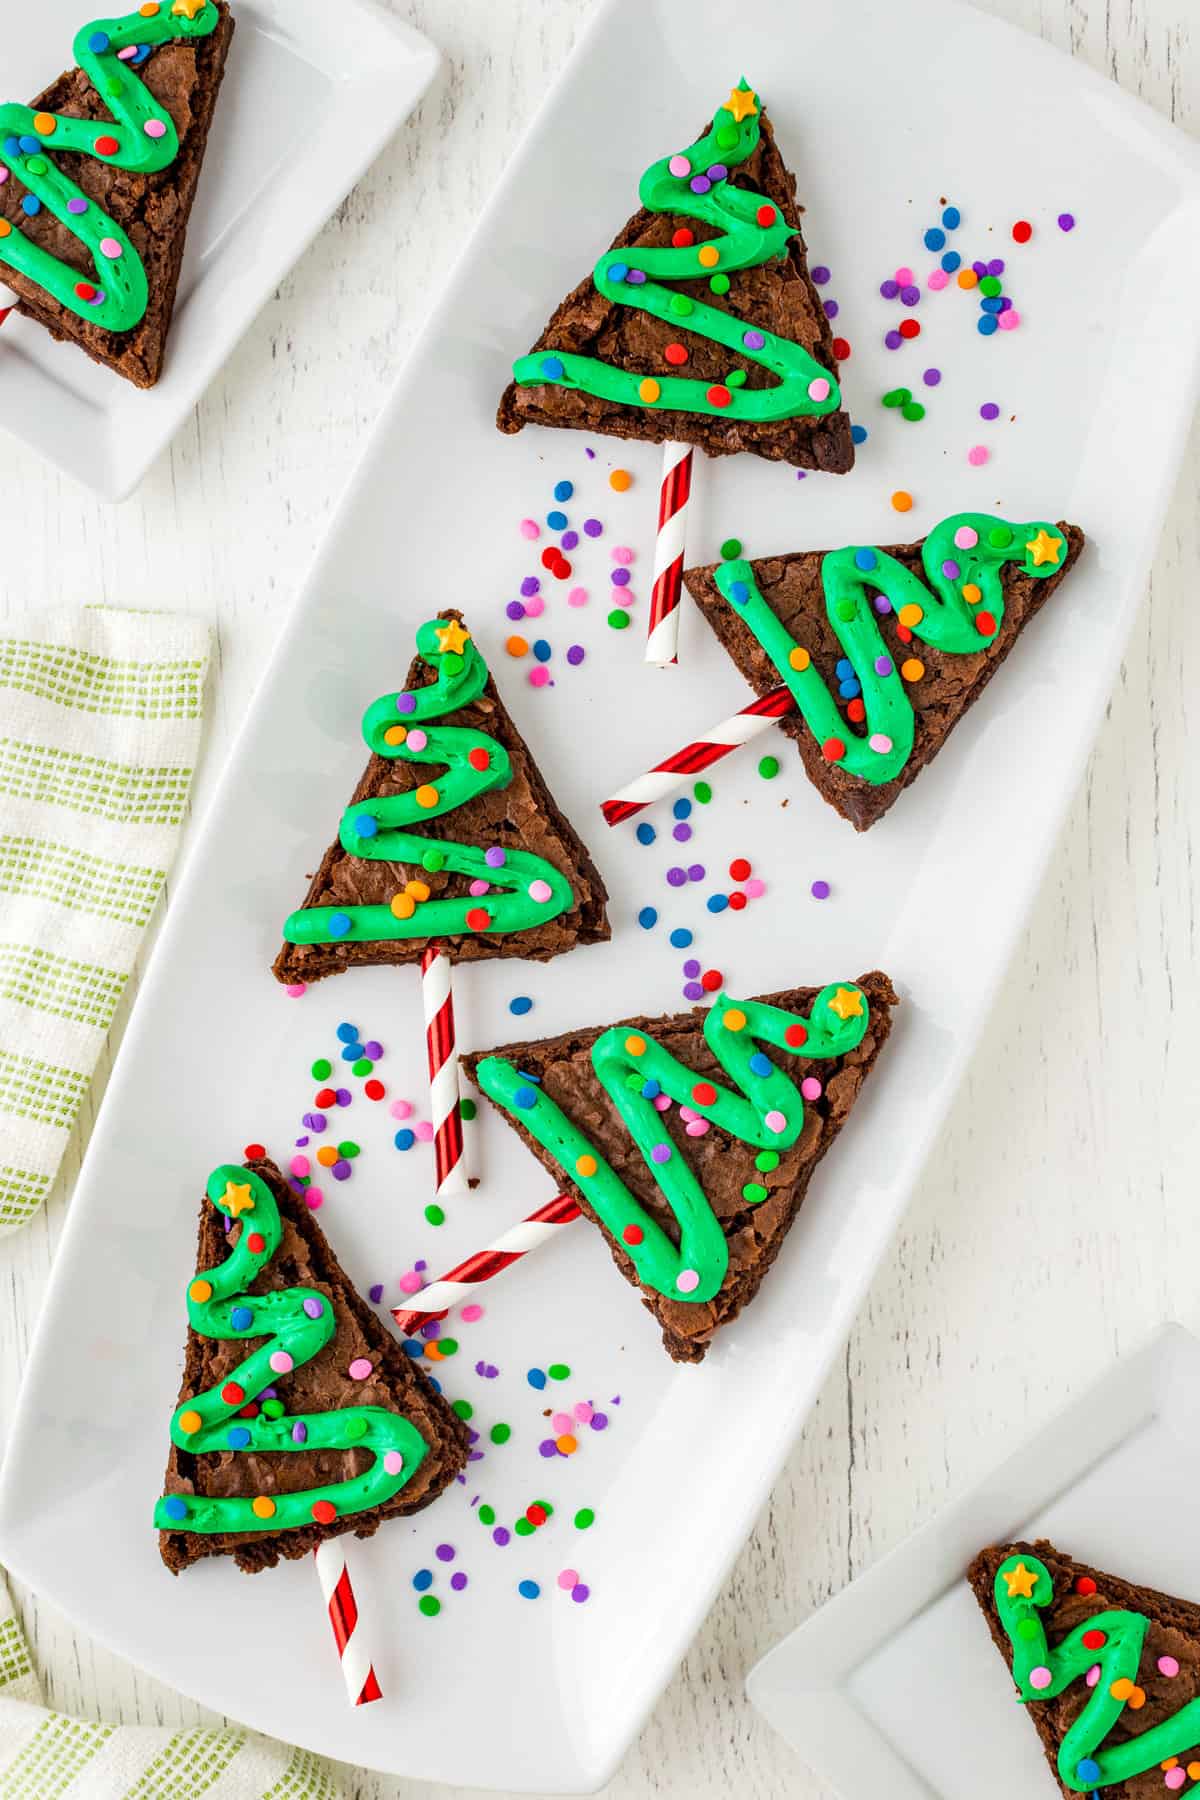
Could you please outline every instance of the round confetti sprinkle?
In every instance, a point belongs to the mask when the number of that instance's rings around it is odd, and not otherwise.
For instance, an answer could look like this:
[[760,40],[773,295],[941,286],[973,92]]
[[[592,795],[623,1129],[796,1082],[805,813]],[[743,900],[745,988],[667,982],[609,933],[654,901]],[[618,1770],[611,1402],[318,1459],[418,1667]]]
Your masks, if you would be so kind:
[[1069,212],[1063,212],[1058,215],[1057,222],[1060,229],[1064,232],[1069,232],[1075,228],[1076,220],[1073,214]]
[[767,755],[760,760],[758,766],[758,774],[764,779],[768,780],[773,779],[778,775],[780,766],[777,758],[771,755]]
[[826,880],[818,879],[811,884],[810,892],[815,899],[822,900],[829,898],[831,890],[830,884]]
[[974,467],[980,467],[988,462],[990,455],[988,448],[983,445],[974,445],[967,451],[967,462]]
[[509,1011],[515,1015],[520,1016],[527,1014],[532,1010],[534,1002],[529,996],[516,996],[509,1002]]
[[913,507],[913,496],[905,490],[896,490],[891,496],[891,504],[894,510],[903,513],[908,512]]
[[1033,228],[1030,222],[1026,220],[1019,220],[1012,225],[1011,234],[1014,240],[1019,243],[1027,243],[1033,235]]
[[615,492],[626,492],[632,484],[632,477],[629,471],[622,468],[617,468],[612,471],[609,477],[609,485]]
[[518,1593],[524,1598],[532,1600],[539,1597],[541,1590],[537,1581],[528,1578],[521,1580],[518,1584]]

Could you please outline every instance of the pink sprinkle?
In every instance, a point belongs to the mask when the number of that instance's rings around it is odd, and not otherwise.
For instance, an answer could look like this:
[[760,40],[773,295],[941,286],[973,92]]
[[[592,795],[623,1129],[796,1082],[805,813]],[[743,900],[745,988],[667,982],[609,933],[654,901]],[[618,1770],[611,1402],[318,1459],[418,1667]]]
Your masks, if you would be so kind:
[[612,560],[621,566],[629,566],[634,561],[634,552],[632,548],[623,545],[614,547],[611,553]]
[[831,390],[829,380],[823,377],[817,377],[809,383],[807,392],[814,401],[820,402],[827,398]]
[[484,1307],[476,1303],[472,1303],[463,1307],[460,1315],[463,1321],[469,1323],[475,1322],[484,1316]]
[[760,897],[766,892],[766,883],[758,877],[752,877],[745,884],[745,890],[747,897],[752,899]]
[[875,753],[883,755],[890,753],[893,748],[893,740],[884,733],[874,733],[869,739],[869,746]]
[[938,268],[931,271],[927,279],[927,285],[931,291],[941,291],[948,285],[949,275],[945,270]]
[[324,1196],[318,1188],[311,1186],[305,1190],[304,1199],[308,1208],[314,1211],[319,1209],[324,1204]]
[[290,1353],[282,1350],[277,1350],[270,1355],[269,1366],[274,1373],[282,1375],[292,1372],[294,1366],[294,1360]]
[[145,135],[152,139],[162,139],[166,134],[166,125],[160,120],[152,119],[145,122],[144,129]]
[[406,1100],[398,1099],[393,1102],[390,1108],[391,1116],[399,1120],[407,1120],[413,1112],[413,1105]]
[[422,1286],[421,1276],[414,1270],[410,1270],[400,1277],[398,1285],[402,1293],[409,1295],[417,1294]]
[[520,523],[520,531],[522,536],[529,540],[536,540],[540,535],[540,528],[537,522],[531,518],[525,518]]
[[1086,1678],[1086,1684],[1089,1688],[1093,1688],[1098,1684],[1101,1674],[1101,1669],[1099,1665],[1094,1665],[1088,1672]]
[[119,241],[114,238],[108,236],[101,239],[99,245],[100,252],[108,259],[113,260],[120,258],[123,253],[123,248]]
[[581,607],[587,602],[588,596],[587,590],[581,586],[576,586],[570,590],[567,596],[568,605],[575,607]]
[[307,987],[307,983],[296,983],[287,985],[286,991],[287,995],[292,998],[300,998],[306,991]]
[[136,57],[138,53],[138,45],[130,45],[116,52],[119,60],[129,61]]
[[698,1288],[700,1281],[699,1273],[692,1269],[683,1269],[676,1279],[676,1290],[682,1293],[691,1293]]
[[469,892],[472,897],[477,898],[481,897],[490,892],[490,883],[481,879],[474,879],[469,885]]
[[532,618],[540,617],[545,609],[545,600],[539,595],[535,595],[523,601],[526,616]]
[[528,894],[538,904],[544,904],[552,898],[552,888],[546,881],[539,879],[529,883]]
[[311,1168],[310,1159],[304,1155],[295,1155],[290,1162],[290,1172],[297,1177],[303,1177],[309,1175]]
[[786,1115],[781,1110],[773,1109],[764,1115],[764,1123],[767,1129],[773,1133],[779,1133],[785,1130],[787,1125]]
[[0,185],[3,185],[9,179],[9,169],[5,166],[0,166]]
[[589,1423],[593,1416],[594,1410],[590,1402],[575,1403],[573,1410],[575,1420],[581,1423]]
[[434,1127],[430,1121],[420,1121],[414,1128],[415,1135],[418,1141],[425,1143],[432,1142],[435,1136]]
[[1168,1654],[1158,1658],[1157,1667],[1159,1672],[1168,1679],[1172,1679],[1179,1675],[1180,1667],[1178,1660]]
[[700,1117],[694,1108],[681,1104],[679,1109],[681,1118],[686,1122],[690,1122]]
[[1013,331],[1020,325],[1021,315],[1014,309],[1010,309],[998,315],[998,328],[1003,331]]
[[398,1474],[404,1468],[404,1459],[402,1454],[395,1450],[389,1450],[384,1453],[383,1462],[385,1471],[390,1474]]
[[351,1379],[361,1381],[365,1380],[373,1373],[373,1364],[366,1358],[356,1358],[349,1364],[348,1373]]
[[822,1096],[823,1088],[822,1083],[816,1077],[808,1076],[802,1080],[800,1088],[803,1099],[814,1101]]
[[970,549],[977,546],[979,539],[977,530],[969,525],[963,525],[958,528],[954,535],[954,543],[957,548],[964,549]]
[[677,153],[670,158],[668,165],[669,173],[678,178],[682,178],[691,173],[691,164],[688,158],[681,153]]
[[407,740],[407,746],[409,750],[420,751],[427,747],[428,743],[427,733],[421,727],[408,731]]
[[670,1109],[671,1104],[671,1100],[669,1096],[665,1094],[658,1094],[654,1099],[652,1103],[657,1111],[664,1112]]
[[970,465],[976,467],[984,466],[989,459],[989,451],[987,447],[982,445],[975,445],[970,448],[967,454],[967,460]]
[[527,677],[529,684],[537,688],[542,688],[549,684],[550,678],[550,672],[545,665],[540,664],[530,669]]
[[696,1119],[685,1125],[685,1134],[691,1137],[700,1137],[707,1134],[710,1128],[709,1121],[702,1119]]
[[564,1591],[571,1591],[579,1583],[579,1576],[577,1571],[570,1569],[563,1569],[557,1577],[557,1585]]
[[1187,1778],[1184,1767],[1177,1766],[1165,1773],[1164,1784],[1170,1790],[1176,1791],[1184,1787]]
[[1029,1685],[1036,1690],[1040,1691],[1050,1686],[1053,1680],[1052,1672],[1044,1666],[1035,1667],[1029,1674]]
[[570,1413],[558,1412],[552,1415],[552,1423],[555,1433],[559,1435],[570,1433],[573,1427],[574,1421]]
[[913,270],[906,265],[895,270],[894,278],[900,287],[914,285],[915,279]]

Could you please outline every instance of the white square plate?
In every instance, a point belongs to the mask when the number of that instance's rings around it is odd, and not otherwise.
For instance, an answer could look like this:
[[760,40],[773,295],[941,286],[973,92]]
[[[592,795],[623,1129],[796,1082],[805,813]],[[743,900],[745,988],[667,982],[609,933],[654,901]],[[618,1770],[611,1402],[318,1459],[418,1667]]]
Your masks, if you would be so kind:
[[990,1544],[1048,1538],[1068,1554],[1116,1575],[1188,1599],[1200,1598],[1200,1556],[1188,1529],[1164,1529],[1165,1522],[1191,1520],[1200,1465],[1200,1341],[1173,1325],[1139,1353],[1122,1361],[995,1471],[817,1613],[756,1665],[746,1684],[750,1699],[804,1759],[847,1800],[1008,1800],[1054,1793],[1040,1742],[1020,1707],[964,1575],[975,1554]]
[[[1200,315],[1200,187],[1195,150],[1107,85],[1021,36],[939,0],[832,8],[772,0],[744,9],[733,41],[725,0],[609,0],[534,124],[395,390],[242,735],[172,906],[71,1210],[0,1491],[0,1555],[96,1635],[213,1707],[351,1762],[463,1785],[567,1792],[603,1785],[672,1671],[756,1516],[895,1227],[972,1049],[1079,776],[1141,594],[1193,399]],[[296,1565],[252,1581],[221,1565],[167,1579],[149,1526],[176,1389],[196,1207],[207,1170],[253,1139],[285,1152],[296,1127],[297,1077],[345,1018],[386,1042],[392,1092],[420,1092],[423,1034],[416,972],[364,969],[289,1002],[267,974],[280,929],[362,769],[361,716],[368,702],[404,678],[416,625],[450,600],[463,604],[558,799],[597,853],[613,894],[614,941],[545,967],[489,963],[458,979],[461,1041],[485,1047],[513,1037],[510,997],[534,997],[531,1036],[679,1006],[679,957],[665,946],[667,925],[694,924],[697,953],[741,994],[887,968],[907,993],[892,1044],[825,1166],[763,1292],[699,1368],[675,1368],[595,1231],[581,1227],[500,1284],[450,1372],[450,1392],[515,1425],[513,1444],[414,1526],[391,1525],[362,1550],[388,1700],[354,1715],[338,1690],[309,1568]],[[876,411],[857,473],[820,481],[744,456],[704,466],[690,549],[702,561],[734,530],[754,552],[894,540],[893,488],[915,492],[914,534],[962,505],[1080,520],[1096,542],[935,764],[880,827],[860,839],[812,793],[788,744],[777,783],[759,781],[754,753],[723,763],[693,844],[718,884],[727,855],[746,855],[768,884],[752,915],[713,915],[662,883],[676,845],[603,829],[596,807],[614,785],[743,702],[744,687],[710,632],[689,616],[677,670],[646,669],[637,634],[606,631],[603,585],[615,536],[635,545],[643,618],[660,460],[652,448],[601,443],[591,464],[582,433],[498,435],[493,412],[509,365],[629,212],[641,168],[693,134],[739,75],[760,72],[789,162],[799,171],[814,259],[833,265],[854,354],[845,379],[860,412],[908,369],[879,344],[894,316],[876,294],[881,271],[913,257],[945,179],[944,144],[953,142],[967,253],[1029,208],[1046,240],[1018,266],[1023,330],[984,342],[958,290],[929,301],[922,346],[947,374],[919,429]],[[481,1132],[485,1186],[436,1233],[423,1224],[429,1168],[374,1147],[322,1216],[349,1269],[363,1284],[396,1277],[415,1255],[449,1265],[551,1192],[516,1135],[492,1117]],[[515,527],[570,475],[577,514],[600,513],[609,532],[574,555],[591,606],[572,613],[553,595],[540,628],[556,646],[557,686],[536,692],[503,656],[504,606],[538,558]],[[623,1399],[611,1431],[568,1462],[541,1463],[542,1407],[523,1371],[561,1356],[576,1372],[567,1398]],[[440,1539],[455,1544],[472,1583],[432,1624],[417,1617],[410,1578]],[[558,1509],[536,1540],[495,1553],[468,1504],[477,1491],[506,1519],[537,1496]],[[964,460],[980,400],[993,394],[1017,420],[983,479]],[[574,1607],[553,1578],[577,1566],[593,1598]],[[664,915],[657,933],[639,931],[633,915],[656,896]],[[605,477],[619,459],[637,478],[619,501]],[[586,1540],[571,1529],[572,1503],[598,1510]],[[833,882],[835,902],[801,900],[816,875]],[[537,1605],[515,1597],[526,1574],[548,1587]],[[573,635],[590,653],[580,669],[562,667]],[[1052,223],[1064,205],[1081,221],[1068,239]],[[477,1356],[503,1371],[491,1385],[472,1373]],[[103,1555],[88,1528],[103,1513]]]
[[[235,34],[197,191],[162,380],[144,392],[89,360],[76,345],[56,343],[40,325],[13,314],[0,332],[0,423],[107,501],[130,495],[178,429],[266,300],[427,90],[440,66],[440,54],[419,32],[364,0],[235,0]],[[41,0],[6,19],[3,83],[6,97],[32,97],[69,64],[71,43],[86,12],[80,0]]]

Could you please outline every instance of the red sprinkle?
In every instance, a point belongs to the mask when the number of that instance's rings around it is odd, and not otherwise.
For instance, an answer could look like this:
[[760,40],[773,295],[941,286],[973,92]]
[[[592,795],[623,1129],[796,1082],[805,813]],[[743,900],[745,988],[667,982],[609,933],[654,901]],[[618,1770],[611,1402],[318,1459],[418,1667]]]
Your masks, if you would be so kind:
[[992,635],[996,629],[996,621],[994,615],[985,610],[976,614],[975,619],[976,629],[983,635]]
[[731,910],[738,911],[745,909],[747,902],[747,895],[739,890],[734,892],[728,896],[728,905]]
[[913,634],[911,628],[897,624],[896,629],[897,635],[901,642],[908,643],[913,642]]
[[312,1504],[311,1512],[313,1519],[320,1524],[328,1524],[334,1522],[337,1516],[336,1507],[329,1500],[318,1500]]
[[834,737],[825,741],[822,745],[822,753],[825,760],[832,763],[842,760],[846,754],[846,745],[841,739]]
[[689,353],[686,347],[679,343],[670,343],[664,350],[664,358],[667,363],[673,366],[681,366],[687,363],[689,359]]
[[244,1146],[244,1161],[257,1161],[266,1159],[266,1150],[264,1146],[256,1142]]
[[487,770],[490,765],[490,754],[488,750],[480,746],[469,751],[468,760],[471,767],[479,771]]
[[638,1245],[643,1241],[644,1235],[642,1228],[635,1224],[629,1224],[622,1231],[623,1241],[632,1246]]
[[97,290],[91,284],[81,281],[75,285],[74,292],[77,297],[89,302],[95,299]]
[[756,218],[758,225],[765,228],[775,223],[776,217],[776,211],[774,207],[768,204],[764,204],[757,209]]
[[856,723],[864,722],[866,715],[865,702],[860,698],[856,698],[847,705],[847,715],[851,722]]
[[716,1090],[711,1084],[700,1082],[692,1088],[692,1099],[697,1106],[709,1106],[715,1103],[717,1096]]
[[120,148],[119,141],[111,135],[104,134],[98,137],[95,141],[94,147],[96,154],[104,156],[116,155]]
[[707,389],[707,398],[710,404],[718,408],[724,408],[731,404],[732,396],[729,389],[724,384],[716,384]]
[[920,336],[921,328],[919,321],[909,316],[901,322],[898,328],[901,337],[910,340]]
[[247,1248],[253,1254],[261,1254],[266,1248],[265,1240],[261,1234],[257,1233],[251,1233],[247,1239]]
[[796,1022],[786,1028],[784,1035],[786,1044],[792,1048],[801,1047],[807,1040],[807,1030],[803,1024]]
[[1025,220],[1018,220],[1012,227],[1012,238],[1019,243],[1027,243],[1031,237],[1033,229],[1031,223]]
[[1087,1596],[1094,1595],[1097,1590],[1097,1584],[1090,1576],[1080,1576],[1075,1583],[1075,1591],[1081,1595]]
[[314,1105],[320,1109],[325,1109],[334,1105],[336,1101],[336,1091],[327,1087],[319,1090],[314,1097]]
[[490,914],[485,908],[472,908],[466,913],[465,924],[472,930],[479,931],[486,930],[490,924]]
[[532,1503],[526,1510],[525,1515],[526,1519],[535,1526],[539,1526],[545,1523],[549,1515],[539,1503]]
[[835,337],[833,341],[833,352],[839,362],[843,362],[849,359],[852,353],[849,341],[843,337]]
[[752,872],[752,865],[745,858],[736,858],[729,864],[729,876],[736,881],[743,881],[749,878]]
[[1082,1644],[1090,1650],[1096,1650],[1102,1648],[1107,1642],[1107,1636],[1103,1631],[1092,1630],[1085,1633],[1082,1638]]
[[241,1405],[246,1399],[245,1393],[241,1386],[232,1381],[225,1384],[221,1390],[221,1396],[223,1401],[230,1405]]
[[386,1090],[384,1084],[377,1079],[370,1079],[365,1084],[364,1091],[367,1097],[374,1101],[382,1100],[385,1096]]
[[701,985],[704,990],[710,992],[716,991],[722,987],[724,980],[722,973],[716,970],[706,970],[701,977]]
[[693,231],[686,227],[680,227],[673,232],[672,243],[674,247],[689,247],[695,243],[695,237]]

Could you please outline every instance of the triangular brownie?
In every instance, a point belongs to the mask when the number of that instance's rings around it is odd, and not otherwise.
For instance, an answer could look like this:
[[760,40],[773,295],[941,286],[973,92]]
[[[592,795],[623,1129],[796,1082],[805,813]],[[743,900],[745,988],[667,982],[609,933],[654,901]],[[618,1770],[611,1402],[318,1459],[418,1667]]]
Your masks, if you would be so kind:
[[629,440],[693,443],[714,456],[745,451],[805,468],[845,473],[855,461],[849,420],[841,407],[833,334],[809,273],[794,177],[785,165],[757,96],[743,84],[735,88],[695,144],[650,166],[640,181],[641,205],[588,277],[560,304],[531,352],[514,365],[515,379],[502,396],[496,423],[509,434],[530,423],[590,430]]
[[163,1562],[176,1574],[205,1556],[228,1554],[250,1574],[309,1552],[321,1541],[350,1531],[367,1538],[387,1519],[410,1514],[428,1505],[467,1464],[467,1430],[350,1284],[313,1215],[269,1160],[214,1170],[200,1216],[196,1277],[187,1290],[191,1324],[164,1492],[154,1511]]
[[[457,610],[447,609],[420,628],[405,690],[376,701],[364,718],[364,736],[374,752],[342,823],[340,838],[325,854],[302,909],[288,920],[274,973],[285,984],[309,983],[359,964],[418,962],[432,942],[457,963],[511,956],[544,962],[581,944],[608,941],[607,890],[588,852],[552,797],[530,752],[501,700],[486,664]],[[439,754],[439,731],[452,732]]]
[[641,1017],[463,1058],[471,1078],[526,1139],[535,1155],[608,1237],[615,1263],[660,1323],[667,1352],[677,1362],[701,1361],[715,1334],[753,1299],[801,1205],[813,1172],[839,1132],[888,1035],[896,997],[888,977],[875,971],[854,984],[794,989],[742,1002],[720,994],[712,1007],[659,1018]]
[[1147,1800],[1196,1787],[1200,1772],[1200,1606],[1136,1584],[1075,1561],[1046,1541],[992,1547],[979,1555],[969,1570],[968,1580],[1040,1738],[1062,1795],[1102,1795],[1105,1800]]
[[988,515],[962,513],[943,520],[923,540],[884,549],[861,545],[747,561],[740,556],[684,573],[688,589],[733,660],[759,696],[786,684],[796,706],[779,724],[796,741],[807,775],[824,799],[861,832],[877,822],[938,752],[950,732],[999,668],[1026,625],[1056,589],[1083,549],[1084,535],[1074,524],[1011,524]]
[[95,360],[144,389],[155,385],[161,373],[191,212],[234,27],[228,0],[149,0],[126,17],[83,25],[74,43],[78,62],[28,106],[0,105],[0,278],[20,296],[20,312],[44,325],[56,339],[74,341]]

